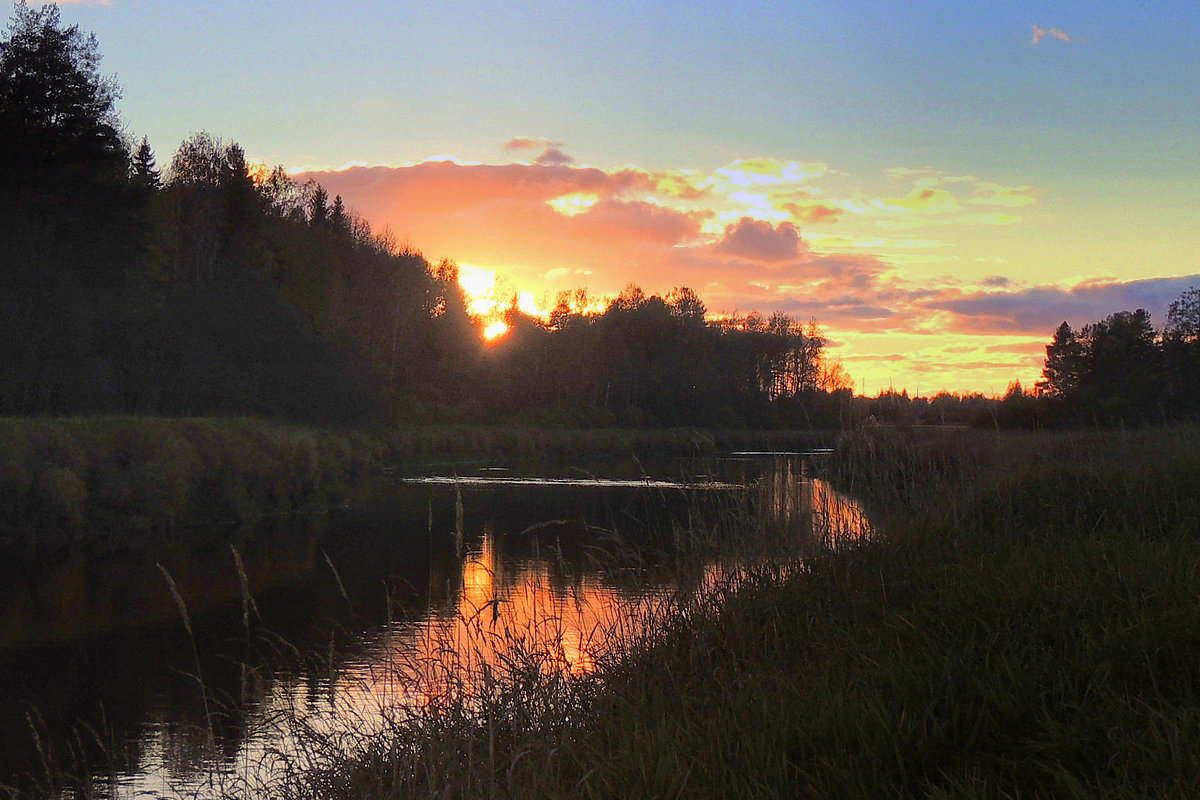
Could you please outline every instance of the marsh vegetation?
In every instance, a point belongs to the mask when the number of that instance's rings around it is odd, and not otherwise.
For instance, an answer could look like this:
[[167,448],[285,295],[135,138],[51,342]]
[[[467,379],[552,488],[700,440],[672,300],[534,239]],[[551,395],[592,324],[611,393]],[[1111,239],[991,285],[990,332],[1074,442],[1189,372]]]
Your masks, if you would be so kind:
[[[224,768],[158,788],[210,796],[255,794],[302,797],[975,796],[1188,797],[1196,790],[1200,681],[1194,668],[1200,641],[1200,436],[1194,427],[1120,434],[1016,434],[878,429],[843,439],[821,467],[827,483],[777,471],[755,482],[756,498],[713,491],[671,501],[661,490],[616,504],[631,536],[572,524],[547,493],[529,495],[519,504],[539,522],[520,521],[494,491],[429,485],[443,500],[405,513],[417,530],[441,530],[443,550],[412,573],[439,611],[422,620],[405,613],[396,590],[382,606],[389,619],[351,647],[319,646],[292,678],[266,681],[235,725]],[[329,587],[336,606],[371,581],[348,566]],[[136,781],[91,786],[96,794],[130,793]],[[465,560],[454,559],[455,531],[476,527],[463,538]],[[861,502],[830,503],[834,484]],[[613,511],[612,497],[590,506]]]
[[437,795],[607,797],[1190,797],[1197,791],[1200,678],[1194,668],[1200,644],[1200,452],[1194,428],[1124,434],[997,436],[962,432],[921,436],[885,431],[844,440],[831,467],[838,483],[861,494],[878,525],[875,536],[811,555],[787,573],[763,569],[661,623],[657,631],[580,681],[534,680],[518,669],[481,714],[457,704],[434,705],[418,721],[372,743],[368,752],[291,788],[299,797],[403,797]]
[[[116,111],[119,86],[100,74],[97,41],[61,23],[56,6],[17,3],[0,53],[0,414],[0,488],[0,792],[43,797],[240,796],[315,798],[468,797],[1196,797],[1200,787],[1200,434],[1194,426],[1125,429],[1196,418],[1200,365],[1200,293],[1193,288],[1175,300],[1160,331],[1141,308],[1052,334],[1044,377],[1032,394],[1015,382],[1003,398],[953,394],[854,396],[817,323],[757,312],[717,321],[689,288],[649,296],[635,285],[599,304],[583,289],[563,295],[546,321],[510,309],[508,337],[484,348],[450,260],[435,265],[310,182],[250,162],[239,145],[202,132],[186,139],[161,171],[148,141],[127,141]],[[792,456],[714,461],[729,450],[806,450],[845,430],[814,476]],[[446,484],[403,482],[438,473]]]
[[[33,581],[21,581],[6,594],[14,611],[48,603],[41,625],[33,612],[20,613],[3,659],[7,764],[35,794],[53,794],[69,786],[88,794],[260,792],[271,797],[308,769],[359,753],[372,733],[451,701],[472,709],[519,664],[540,664],[538,680],[580,680],[635,641],[647,640],[684,600],[727,586],[769,555],[790,559],[815,547],[813,517],[840,515],[857,532],[863,515],[822,482],[809,479],[798,456],[755,456],[668,459],[657,464],[659,479],[598,479],[594,469],[566,469],[550,479],[494,466],[455,479],[382,477],[356,494],[350,507],[294,518],[269,517],[223,544],[168,562],[159,550],[71,560]],[[105,613],[125,606],[131,618],[119,625]],[[41,631],[43,644],[29,645],[29,631]],[[57,611],[79,624],[64,630]]]

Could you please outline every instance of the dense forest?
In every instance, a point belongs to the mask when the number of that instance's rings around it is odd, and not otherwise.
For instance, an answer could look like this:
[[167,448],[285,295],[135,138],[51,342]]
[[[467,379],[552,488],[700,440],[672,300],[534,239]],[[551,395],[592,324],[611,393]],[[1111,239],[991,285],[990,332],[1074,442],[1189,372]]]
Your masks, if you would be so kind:
[[61,22],[57,7],[18,5],[0,46],[0,304],[0,415],[107,413],[158,415],[250,414],[327,425],[437,421],[603,426],[845,427],[869,422],[1041,426],[1148,422],[1197,413],[1200,402],[1200,293],[1193,289],[1175,302],[1165,330],[1156,333],[1145,311],[1121,312],[1075,332],[1064,322],[1047,348],[1046,378],[1032,394],[1015,384],[1003,399],[945,394],[923,399],[889,391],[875,398],[854,397],[816,322],[798,322],[781,313],[712,321],[698,294],[682,286],[661,298],[631,285],[600,312],[587,312],[586,290],[564,294],[546,322],[509,310],[509,334],[487,347],[467,310],[452,261],[434,266],[387,231],[379,232],[320,186],[250,162],[239,144],[200,132],[183,141],[163,169],[149,143],[129,136],[115,108],[121,89],[101,73],[97,40]]

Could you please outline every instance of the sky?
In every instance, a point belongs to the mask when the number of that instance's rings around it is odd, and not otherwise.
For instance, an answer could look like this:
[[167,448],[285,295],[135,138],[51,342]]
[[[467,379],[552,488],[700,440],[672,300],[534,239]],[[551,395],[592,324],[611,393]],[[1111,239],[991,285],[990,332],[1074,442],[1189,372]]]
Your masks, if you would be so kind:
[[820,325],[859,393],[1003,392],[1014,379],[1028,386],[1040,377],[1047,341],[1063,319],[1075,327],[1142,306],[1162,325],[1169,302],[1200,282],[1200,8],[1195,0],[1108,2],[741,2],[402,2],[109,0],[61,4],[63,20],[98,35],[104,72],[124,87],[119,107],[131,137],[147,136],[164,166],[182,139],[201,130],[242,144],[248,157],[318,181],[379,230],[388,230],[432,261],[456,261],[476,312],[498,314],[514,300],[531,314],[550,310],[559,292],[584,286],[596,297],[612,296],[632,282],[658,295],[686,285],[700,294],[712,315],[782,312]]

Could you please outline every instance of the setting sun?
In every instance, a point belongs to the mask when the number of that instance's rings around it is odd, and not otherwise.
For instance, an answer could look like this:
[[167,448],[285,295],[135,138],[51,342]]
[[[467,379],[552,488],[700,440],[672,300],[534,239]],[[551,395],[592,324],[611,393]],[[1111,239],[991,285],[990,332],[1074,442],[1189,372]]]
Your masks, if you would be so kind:
[[499,321],[488,324],[483,330],[483,336],[485,340],[490,342],[502,336],[507,333],[509,329],[509,325],[502,321]]

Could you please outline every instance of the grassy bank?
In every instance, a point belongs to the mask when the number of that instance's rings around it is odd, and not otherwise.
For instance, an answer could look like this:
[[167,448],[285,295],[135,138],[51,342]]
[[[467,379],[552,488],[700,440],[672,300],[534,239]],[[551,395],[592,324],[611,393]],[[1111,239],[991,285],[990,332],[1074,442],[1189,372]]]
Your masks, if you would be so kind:
[[363,741],[363,756],[296,773],[278,793],[306,797],[1126,797],[1192,797],[1200,790],[1200,476],[1200,432],[1190,428],[1131,433],[998,436],[968,432],[914,436],[890,430],[845,440],[832,465],[840,483],[863,494],[882,530],[875,540],[810,559],[783,581],[771,570],[666,619],[658,635],[602,659],[596,674],[575,678],[540,669],[534,653],[491,680],[471,711],[462,702],[443,702],[393,724],[388,735]]
[[227,528],[267,515],[327,505],[344,497],[349,480],[369,469],[376,459],[375,444],[369,439],[238,418],[81,417],[77,418],[0,418],[0,541],[11,551],[30,557],[45,557],[74,544],[101,550],[151,545],[167,541],[199,526]]
[[622,461],[678,456],[710,455],[740,449],[781,451],[830,446],[837,433],[826,431],[719,430],[683,428],[657,429],[595,429],[465,426],[446,425],[405,428],[381,434],[382,458],[388,463],[414,468],[449,460],[487,459],[494,462],[541,461],[567,466],[602,464],[607,468]]
[[418,472],[483,462],[538,460],[552,464],[623,463],[636,473],[643,457],[711,453],[736,447],[788,448],[813,446],[829,439],[818,434],[773,432],[711,432],[688,430],[580,430],[439,426],[335,432],[242,418],[77,417],[71,418],[0,418],[0,545],[26,558],[45,558],[73,545],[102,550],[154,546],[191,532],[236,526],[266,516],[342,503],[357,479],[382,471]]

